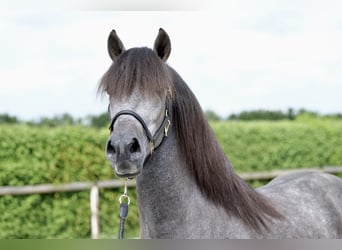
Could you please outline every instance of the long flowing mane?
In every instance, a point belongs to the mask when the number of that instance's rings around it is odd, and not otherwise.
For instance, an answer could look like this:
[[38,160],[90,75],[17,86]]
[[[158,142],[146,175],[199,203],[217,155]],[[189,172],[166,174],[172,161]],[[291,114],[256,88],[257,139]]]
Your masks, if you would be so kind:
[[282,218],[281,214],[260,194],[243,181],[234,171],[232,166],[217,141],[213,132],[210,127],[196,98],[187,85],[175,70],[169,67],[175,92],[175,99],[173,117],[173,123],[176,129],[178,143],[189,171],[194,178],[201,191],[208,199],[224,208],[228,214],[238,217],[246,224],[258,231],[263,227],[267,229],[267,221],[272,218]]
[[165,93],[165,89],[171,87],[173,94],[173,100],[172,125],[176,134],[179,148],[190,174],[194,179],[202,193],[215,204],[222,206],[228,214],[240,218],[244,223],[257,231],[261,231],[263,227],[267,228],[268,219],[282,217],[264,197],[249,186],[236,174],[217,141],[196,98],[187,85],[175,70],[165,64],[150,48],[135,48],[125,51],[111,66],[100,81],[99,92],[106,92],[111,96],[121,97],[130,95],[137,86],[146,95]]

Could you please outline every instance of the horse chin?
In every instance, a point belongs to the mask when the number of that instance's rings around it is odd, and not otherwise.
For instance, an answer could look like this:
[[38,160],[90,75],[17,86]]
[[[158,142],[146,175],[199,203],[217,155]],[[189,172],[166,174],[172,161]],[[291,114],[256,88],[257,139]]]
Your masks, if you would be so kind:
[[112,168],[114,168],[114,172],[117,177],[122,178],[134,178],[139,175],[142,169],[142,166],[138,166],[134,164],[129,164],[129,167],[125,166],[122,166],[122,164],[120,165],[116,165]]

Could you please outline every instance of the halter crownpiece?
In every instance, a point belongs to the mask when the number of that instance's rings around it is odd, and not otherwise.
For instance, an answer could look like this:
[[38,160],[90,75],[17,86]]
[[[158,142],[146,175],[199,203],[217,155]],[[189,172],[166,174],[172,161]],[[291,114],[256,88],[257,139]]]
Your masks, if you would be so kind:
[[[141,125],[145,133],[145,134],[149,141],[151,154],[152,154],[154,150],[160,146],[164,140],[164,138],[168,136],[168,133],[171,125],[171,121],[169,115],[172,114],[172,92],[170,88],[167,91],[168,94],[166,98],[165,113],[164,118],[159,127],[153,135],[152,134],[147,125],[141,116],[135,112],[131,110],[123,110],[117,113],[112,119],[109,128],[110,132],[112,133],[114,129],[114,125],[116,121],[120,116],[125,115],[129,115],[134,117]],[[158,145],[156,145],[157,141],[161,136],[161,139]]]

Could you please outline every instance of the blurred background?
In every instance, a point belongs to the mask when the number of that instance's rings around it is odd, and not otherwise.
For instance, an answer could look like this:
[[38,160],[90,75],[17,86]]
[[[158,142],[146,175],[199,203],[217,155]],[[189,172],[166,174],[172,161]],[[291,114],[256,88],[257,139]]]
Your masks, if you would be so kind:
[[[342,83],[342,18],[340,14],[342,1],[280,1],[261,0],[197,2],[182,3],[178,1],[161,5],[152,1],[131,4],[105,1],[72,1],[61,1],[49,4],[38,1],[1,1],[0,20],[0,186],[20,186],[44,184],[61,184],[77,182],[95,182],[113,179],[114,175],[103,153],[108,132],[107,97],[96,96],[97,83],[111,63],[107,50],[107,37],[114,28],[127,48],[139,46],[152,47],[160,27],[164,28],[171,38],[172,50],[168,62],[184,79],[196,95],[225,152],[238,172],[252,172],[342,165],[342,107],[341,103]],[[91,238],[89,190],[62,193],[56,192],[45,194],[21,195],[1,194],[0,199],[0,238]],[[117,238],[118,208],[117,199],[122,189],[100,189],[99,200],[100,238]],[[137,204],[134,200],[127,223],[128,237],[137,237],[139,233]],[[266,183],[270,177],[259,180],[248,180],[256,188]]]

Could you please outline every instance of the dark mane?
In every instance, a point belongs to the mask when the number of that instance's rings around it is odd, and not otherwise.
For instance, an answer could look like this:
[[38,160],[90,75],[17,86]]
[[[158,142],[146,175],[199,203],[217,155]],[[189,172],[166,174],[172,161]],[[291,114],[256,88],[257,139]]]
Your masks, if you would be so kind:
[[143,48],[133,48],[126,51],[113,63],[101,79],[99,84],[98,93],[103,93],[105,92],[110,96],[117,98],[128,96],[130,96],[135,88],[138,87],[140,92],[145,96],[157,95],[161,97],[170,86],[170,81],[168,75],[167,65],[161,61],[155,52],[148,48]]
[[175,91],[175,99],[173,117],[173,123],[176,128],[177,137],[180,149],[184,159],[187,163],[188,170],[195,179],[197,184],[201,191],[206,197],[224,208],[230,214],[239,218],[246,224],[258,231],[263,227],[267,229],[267,221],[271,218],[280,218],[282,217],[265,198],[244,182],[240,177],[236,175],[231,165],[217,141],[212,131],[196,98],[192,92],[176,71],[169,67],[172,76],[172,80]]
[[106,92],[111,96],[119,98],[129,96],[137,86],[145,96],[154,95],[164,96],[170,86],[173,93],[173,99],[172,125],[176,134],[181,153],[190,174],[195,180],[202,193],[215,204],[222,206],[228,214],[238,217],[247,225],[259,231],[266,227],[269,219],[282,217],[266,199],[249,186],[236,174],[216,139],[195,96],[177,72],[163,62],[153,50],[146,48],[135,48],[123,52],[111,66],[101,79],[98,91],[102,93]]

